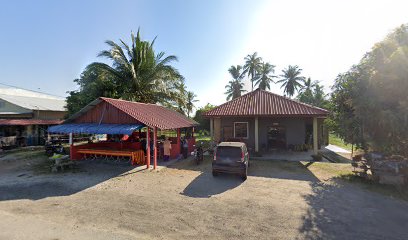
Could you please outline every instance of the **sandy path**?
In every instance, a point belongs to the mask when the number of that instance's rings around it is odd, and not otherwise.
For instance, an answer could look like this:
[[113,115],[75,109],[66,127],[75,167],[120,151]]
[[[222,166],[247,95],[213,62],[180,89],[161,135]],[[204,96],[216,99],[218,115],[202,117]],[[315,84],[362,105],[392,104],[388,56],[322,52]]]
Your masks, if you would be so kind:
[[408,220],[408,203],[369,192],[361,191],[355,187],[324,184],[306,170],[293,164],[271,165],[266,162],[254,162],[251,167],[250,176],[244,183],[238,177],[228,176],[211,177],[209,163],[196,167],[187,163],[180,163],[170,168],[155,172],[145,171],[135,172],[128,167],[121,167],[103,164],[85,164],[81,167],[87,171],[75,173],[33,176],[29,178],[18,177],[19,181],[13,185],[3,184],[6,179],[0,179],[0,239],[91,239],[124,239],[330,239],[405,239]]

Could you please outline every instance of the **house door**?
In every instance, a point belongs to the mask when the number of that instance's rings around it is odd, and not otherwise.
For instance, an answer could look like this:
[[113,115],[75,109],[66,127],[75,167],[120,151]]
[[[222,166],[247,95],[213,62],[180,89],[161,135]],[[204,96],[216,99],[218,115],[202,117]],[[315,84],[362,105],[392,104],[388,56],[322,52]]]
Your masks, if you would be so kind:
[[279,126],[273,126],[268,128],[267,137],[267,144],[268,150],[281,149],[287,148],[286,147],[286,131],[285,127]]

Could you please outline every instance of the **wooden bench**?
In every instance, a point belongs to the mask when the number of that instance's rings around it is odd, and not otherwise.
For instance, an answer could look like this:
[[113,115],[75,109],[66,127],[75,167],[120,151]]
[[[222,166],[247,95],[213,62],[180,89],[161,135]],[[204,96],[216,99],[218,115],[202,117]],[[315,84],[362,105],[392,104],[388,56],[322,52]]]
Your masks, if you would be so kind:
[[137,151],[131,150],[116,150],[96,149],[80,149],[79,148],[78,153],[84,154],[85,159],[87,155],[102,156],[126,157],[129,157],[132,165],[136,165],[137,164],[141,165],[145,163],[145,155],[143,150],[135,150]]

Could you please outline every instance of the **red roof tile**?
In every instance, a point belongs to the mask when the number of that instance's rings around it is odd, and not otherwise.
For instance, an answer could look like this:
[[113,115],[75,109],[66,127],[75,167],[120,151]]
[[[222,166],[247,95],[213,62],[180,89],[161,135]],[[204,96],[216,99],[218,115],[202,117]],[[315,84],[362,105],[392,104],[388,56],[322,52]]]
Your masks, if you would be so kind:
[[[97,99],[67,120],[67,122],[72,122],[81,123],[90,122],[90,118],[94,122],[100,119],[102,123],[130,124],[135,123],[141,123],[151,127],[156,127],[160,129],[173,129],[191,127],[198,125],[198,123],[175,111],[171,110],[159,105],[142,103],[101,97],[102,98]],[[106,113],[103,109],[103,102],[104,102],[116,109],[115,111],[108,107]],[[92,109],[99,107],[98,111],[92,112]],[[85,117],[86,113],[94,116]],[[109,116],[113,114],[114,116]]]
[[21,126],[34,125],[57,125],[62,123],[64,121],[60,120],[50,120],[32,119],[0,119],[0,125],[17,125]]
[[259,89],[232,100],[221,105],[205,113],[204,116],[208,117],[223,116],[327,116],[328,112],[327,110],[296,101],[264,90]]

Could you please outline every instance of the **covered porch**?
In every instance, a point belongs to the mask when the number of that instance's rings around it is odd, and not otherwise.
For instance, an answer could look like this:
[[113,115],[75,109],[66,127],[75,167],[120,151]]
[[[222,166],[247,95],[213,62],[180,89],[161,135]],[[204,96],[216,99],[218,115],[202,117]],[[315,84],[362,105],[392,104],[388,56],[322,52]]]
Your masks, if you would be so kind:
[[312,154],[317,154],[318,149],[327,142],[326,137],[326,132],[323,123],[324,119],[315,117],[300,117],[296,118],[286,117],[266,117],[236,117],[210,118],[210,133],[211,137],[215,142],[230,141],[238,141],[245,142],[252,152],[261,153],[274,153],[287,151],[300,152],[312,151]]
[[286,151],[299,153],[306,152],[316,155],[321,146],[327,144],[328,136],[323,122],[329,111],[306,104],[269,92],[258,89],[226,103],[225,103],[205,113],[204,116],[210,119],[210,133],[211,137],[215,142],[228,141],[240,141],[245,142],[250,150],[257,155],[279,154]]
[[[56,126],[49,128],[49,133],[69,134],[70,154],[71,160],[78,160],[90,157],[94,158],[103,156],[108,157],[124,157],[129,158],[133,165],[145,165],[149,169],[151,165],[151,161],[153,161],[153,168],[156,169],[158,159],[163,157],[162,143],[166,137],[171,141],[171,147],[170,158],[177,158],[181,153],[181,149],[182,130],[189,129],[188,134],[183,135],[188,142],[188,151],[191,151],[195,142],[194,133],[194,127],[197,123],[176,112],[154,104],[148,104],[105,98],[100,98],[93,101],[80,111],[72,116],[61,125]],[[89,140],[88,143],[74,143],[75,137],[84,135],[88,135],[99,136]],[[173,136],[158,135],[159,132],[163,133],[165,131],[174,133]]]

